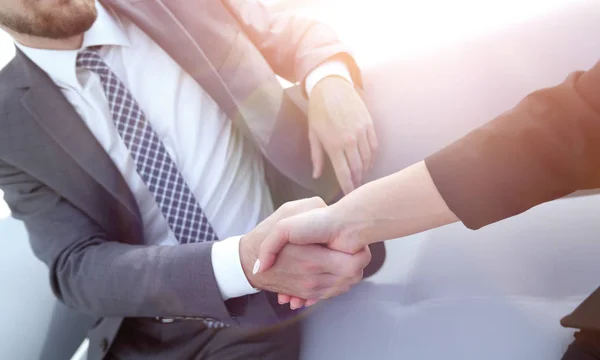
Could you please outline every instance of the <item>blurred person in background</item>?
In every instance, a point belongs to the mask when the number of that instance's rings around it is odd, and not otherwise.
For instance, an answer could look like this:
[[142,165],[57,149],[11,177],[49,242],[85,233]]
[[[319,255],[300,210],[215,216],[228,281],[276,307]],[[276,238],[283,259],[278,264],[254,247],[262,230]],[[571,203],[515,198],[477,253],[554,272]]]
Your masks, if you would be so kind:
[[[66,305],[98,318],[89,333],[89,359],[111,358],[126,359],[297,359],[299,338],[297,323],[271,327],[287,316],[270,290],[308,297],[339,293],[359,281],[370,258],[368,248],[352,256],[318,246],[287,246],[274,270],[249,279],[260,244],[279,219],[325,205],[316,197],[281,208],[257,227],[273,210],[286,201],[318,195],[331,202],[360,185],[364,171],[369,168],[377,143],[371,118],[355,87],[361,88],[360,71],[348,51],[325,25],[291,16],[273,16],[256,0],[189,1],[0,0],[0,27],[15,39],[17,56],[0,72],[0,186],[15,218],[24,220],[35,255],[48,265],[53,292]],[[274,74],[300,84],[308,100],[308,117],[288,97]]]
[[[330,248],[352,254],[373,243],[406,236],[460,221],[469,229],[478,229],[489,224],[517,215],[539,204],[561,198],[577,191],[600,188],[600,62],[589,70],[574,72],[560,85],[534,92],[521,101],[516,107],[420,162],[397,173],[364,185],[335,204],[281,220],[275,227],[275,231],[262,244],[256,268],[258,274],[270,268],[280,248],[286,244],[324,244]],[[573,312],[560,321],[564,326],[577,329],[574,342],[569,347],[562,360],[583,360],[600,359],[600,287]],[[296,308],[320,299],[304,299],[281,294],[280,302],[290,302]]]

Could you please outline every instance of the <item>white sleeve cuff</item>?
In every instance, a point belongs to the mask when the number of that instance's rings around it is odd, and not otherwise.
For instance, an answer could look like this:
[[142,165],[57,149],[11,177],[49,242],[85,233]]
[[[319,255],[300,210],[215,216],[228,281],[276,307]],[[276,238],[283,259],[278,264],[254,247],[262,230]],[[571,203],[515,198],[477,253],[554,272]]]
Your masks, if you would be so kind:
[[319,81],[329,76],[339,76],[344,78],[352,84],[353,84],[350,72],[348,68],[344,62],[340,60],[330,60],[323,63],[319,66],[314,69],[307,75],[305,83],[305,89],[309,97],[313,89]]
[[257,293],[259,290],[253,288],[247,279],[242,267],[239,250],[239,245],[241,236],[236,236],[220,241],[214,243],[211,250],[213,271],[221,294],[224,301],[246,295]]

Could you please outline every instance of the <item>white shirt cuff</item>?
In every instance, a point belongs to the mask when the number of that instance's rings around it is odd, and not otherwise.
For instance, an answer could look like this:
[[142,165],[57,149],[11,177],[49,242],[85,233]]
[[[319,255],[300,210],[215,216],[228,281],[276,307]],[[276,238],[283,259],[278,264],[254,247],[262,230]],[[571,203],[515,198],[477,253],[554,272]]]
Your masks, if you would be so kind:
[[242,267],[239,250],[239,245],[241,236],[236,236],[220,241],[214,243],[211,250],[213,271],[222,297],[224,301],[235,298],[259,292],[259,290],[253,288],[247,279]]
[[310,96],[311,92],[318,82],[325,78],[329,76],[339,76],[344,78],[352,84],[353,84],[350,72],[348,68],[344,62],[340,60],[330,60],[323,63],[319,66],[314,69],[307,75],[305,83],[305,87],[306,93]]

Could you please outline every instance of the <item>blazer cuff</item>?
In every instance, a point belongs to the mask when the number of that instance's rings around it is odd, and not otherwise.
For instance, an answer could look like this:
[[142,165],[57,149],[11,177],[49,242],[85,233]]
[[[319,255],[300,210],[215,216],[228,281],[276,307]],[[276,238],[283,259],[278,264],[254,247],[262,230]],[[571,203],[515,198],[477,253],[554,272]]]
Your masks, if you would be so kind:
[[572,328],[597,332],[600,332],[600,288],[598,288],[581,304],[570,314],[561,319],[561,325],[568,328]]
[[448,207],[460,220],[467,228],[475,230],[505,218],[498,215],[496,210],[501,207],[498,200],[502,195],[497,192],[490,191],[488,181],[485,175],[487,168],[476,166],[480,164],[465,154],[476,150],[465,149],[460,143],[455,143],[426,158],[425,163],[431,177],[438,191]]

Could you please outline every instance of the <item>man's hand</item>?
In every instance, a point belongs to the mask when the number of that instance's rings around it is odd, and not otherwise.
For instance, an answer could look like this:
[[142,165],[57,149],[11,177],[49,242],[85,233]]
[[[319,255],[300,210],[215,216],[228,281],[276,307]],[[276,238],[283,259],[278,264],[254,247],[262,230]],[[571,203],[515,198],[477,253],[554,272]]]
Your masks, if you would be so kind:
[[325,162],[324,151],[329,155],[338,180],[343,191],[347,194],[361,185],[366,171],[371,168],[373,156],[378,146],[378,142],[371,117],[366,106],[352,84],[343,78],[336,76],[330,76],[318,82],[311,93],[309,103],[309,137],[313,167],[313,177],[317,178],[321,176]]
[[275,231],[278,223],[287,218],[311,210],[320,209],[327,206],[320,198],[312,198],[285,204],[272,215],[260,224],[252,231],[243,237],[240,244],[240,255],[244,271],[251,285],[256,288],[269,291],[291,295],[310,300],[318,300],[339,295],[347,290],[362,279],[362,270],[370,263],[370,252],[366,249],[353,255],[331,250],[319,245],[310,245],[302,246],[290,244],[279,247],[277,260],[270,263],[270,269],[254,275],[254,269],[261,245],[268,236]]

